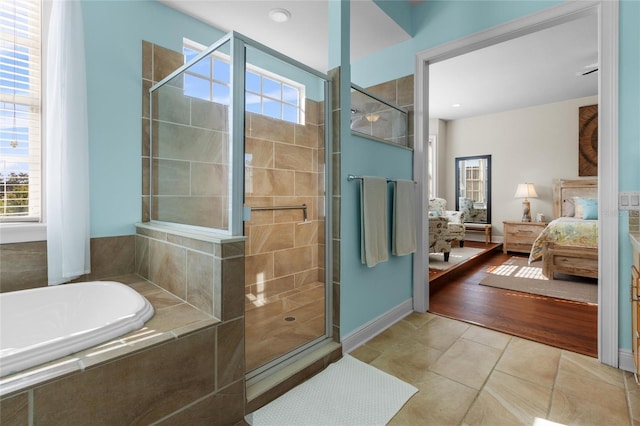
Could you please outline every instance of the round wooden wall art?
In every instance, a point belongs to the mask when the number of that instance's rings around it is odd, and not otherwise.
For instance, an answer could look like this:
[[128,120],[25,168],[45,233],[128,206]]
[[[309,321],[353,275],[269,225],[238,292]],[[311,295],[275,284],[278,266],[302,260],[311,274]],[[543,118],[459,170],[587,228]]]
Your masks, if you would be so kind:
[[579,108],[579,176],[598,176],[598,105],[590,105]]

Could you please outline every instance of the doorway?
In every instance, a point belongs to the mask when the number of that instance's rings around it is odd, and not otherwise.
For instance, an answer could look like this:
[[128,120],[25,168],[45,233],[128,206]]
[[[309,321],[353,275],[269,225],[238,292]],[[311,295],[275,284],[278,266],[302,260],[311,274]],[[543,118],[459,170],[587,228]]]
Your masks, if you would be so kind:
[[[416,72],[417,110],[423,112],[416,115],[416,152],[414,163],[414,174],[419,182],[426,182],[425,158],[426,152],[423,141],[429,133],[428,113],[429,85],[429,65],[438,62],[507,40],[531,33],[590,14],[597,14],[601,33],[599,39],[599,58],[600,70],[598,74],[600,92],[599,137],[600,145],[599,194],[601,211],[615,211],[617,207],[617,122],[617,57],[617,40],[618,5],[604,1],[590,4],[563,4],[503,25],[495,27],[481,33],[422,52],[418,54]],[[617,274],[618,256],[617,252],[618,236],[618,215],[599,215],[599,279],[598,352],[599,362],[618,367],[617,309],[618,285]],[[428,266],[428,254],[419,248],[423,255],[423,261],[414,266],[414,305],[416,310],[426,312],[429,306],[429,287],[423,264]],[[426,248],[425,236],[428,225],[424,214],[418,229],[422,238],[419,244]]]

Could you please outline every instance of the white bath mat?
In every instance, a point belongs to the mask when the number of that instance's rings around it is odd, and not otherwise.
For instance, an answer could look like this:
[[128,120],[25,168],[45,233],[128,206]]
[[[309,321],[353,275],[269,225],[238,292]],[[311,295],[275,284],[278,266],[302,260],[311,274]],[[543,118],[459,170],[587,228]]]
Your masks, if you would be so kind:
[[417,388],[346,354],[342,359],[329,366],[323,371],[265,406],[246,416],[245,420],[252,426],[275,425],[279,426],[326,425],[385,425],[417,390]]

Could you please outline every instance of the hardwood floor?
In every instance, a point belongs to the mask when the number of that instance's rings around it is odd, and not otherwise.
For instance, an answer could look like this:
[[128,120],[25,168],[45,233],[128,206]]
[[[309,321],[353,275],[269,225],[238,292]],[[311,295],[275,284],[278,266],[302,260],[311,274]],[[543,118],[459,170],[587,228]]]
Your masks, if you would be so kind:
[[[480,281],[487,275],[486,271],[503,263],[515,254],[503,254],[501,250],[494,249],[484,255],[476,258],[469,263],[445,274],[430,274],[430,291],[429,312],[451,318],[463,321],[593,357],[597,357],[597,306],[581,303],[478,285]],[[474,247],[483,247],[484,243],[474,243],[469,241],[464,244]]]

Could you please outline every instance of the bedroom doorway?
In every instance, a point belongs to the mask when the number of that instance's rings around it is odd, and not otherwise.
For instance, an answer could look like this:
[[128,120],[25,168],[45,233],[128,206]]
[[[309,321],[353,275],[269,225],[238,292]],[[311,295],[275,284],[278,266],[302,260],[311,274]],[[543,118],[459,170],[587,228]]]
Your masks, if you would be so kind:
[[[422,142],[429,133],[428,112],[429,65],[514,38],[535,32],[588,15],[596,15],[601,31],[598,44],[599,58],[598,84],[600,88],[599,99],[600,165],[598,173],[600,212],[617,211],[617,181],[618,177],[617,146],[617,57],[612,52],[617,51],[618,5],[603,1],[586,4],[563,4],[456,41],[417,54],[416,78],[417,108],[423,114],[416,114],[416,152],[414,164],[414,174],[419,182],[426,182],[426,148]],[[598,291],[599,308],[598,317],[598,359],[603,363],[618,367],[618,310],[617,306],[618,284],[617,274],[618,256],[618,224],[617,215],[601,214],[598,221],[600,237],[598,243],[599,286]],[[429,286],[424,266],[428,264],[428,250],[420,249],[428,247],[428,241],[424,241],[428,228],[427,217],[423,215],[418,231],[422,237],[419,249],[425,261],[414,263],[414,305],[416,310],[426,312],[429,307]],[[423,206],[429,195],[425,193],[420,201]]]

